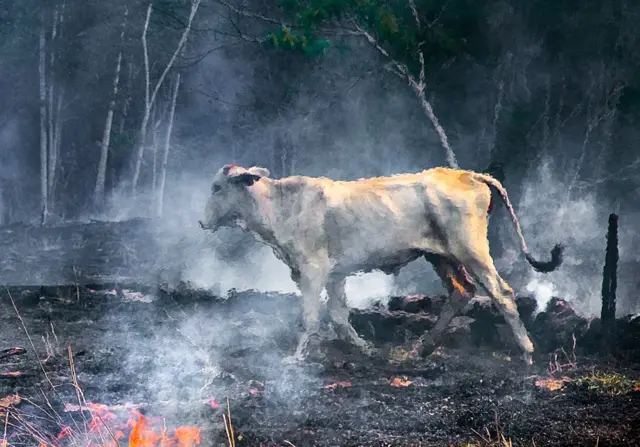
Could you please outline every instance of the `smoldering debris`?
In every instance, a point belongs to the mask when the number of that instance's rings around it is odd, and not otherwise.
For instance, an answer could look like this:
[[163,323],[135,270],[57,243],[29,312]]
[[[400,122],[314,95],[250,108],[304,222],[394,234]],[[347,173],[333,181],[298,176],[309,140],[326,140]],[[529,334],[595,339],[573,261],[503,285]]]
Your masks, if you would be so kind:
[[[16,371],[21,375],[0,379],[0,396],[21,396],[21,402],[14,405],[22,418],[33,422],[43,419],[36,404],[45,394],[60,417],[39,427],[54,440],[68,425],[90,423],[99,407],[125,441],[135,427],[146,424],[147,435],[159,434],[162,420],[172,437],[180,427],[198,428],[199,445],[216,445],[227,440],[222,415],[231,414],[237,445],[328,445],[456,445],[477,440],[475,433],[502,433],[526,443],[535,440],[540,445],[580,445],[596,442],[631,444],[640,434],[633,422],[639,420],[640,378],[637,365],[640,328],[637,317],[618,319],[616,348],[606,358],[598,357],[598,321],[581,318],[563,299],[553,299],[544,310],[537,311],[535,298],[520,297],[517,304],[539,352],[534,370],[527,370],[516,359],[518,351],[502,319],[482,296],[472,302],[450,326],[441,348],[425,360],[410,357],[408,350],[419,334],[433,326],[443,301],[443,297],[395,296],[364,309],[352,309],[351,320],[355,328],[379,349],[371,359],[332,340],[326,344],[326,363],[289,366],[281,361],[294,350],[301,325],[299,299],[296,295],[248,291],[216,296],[182,282],[178,287],[154,289],[133,284],[117,286],[15,287],[3,291],[3,301],[10,292],[37,351],[0,359],[0,371]],[[30,346],[11,306],[2,306],[1,321],[0,346]],[[68,405],[78,405],[76,386],[90,404],[82,417]],[[10,431],[16,444],[34,440],[16,424]],[[153,301],[127,299],[122,290],[154,297]],[[604,382],[608,391],[613,385],[616,393],[598,391]],[[50,445],[70,445],[63,438]],[[71,375],[69,346],[75,375]]]

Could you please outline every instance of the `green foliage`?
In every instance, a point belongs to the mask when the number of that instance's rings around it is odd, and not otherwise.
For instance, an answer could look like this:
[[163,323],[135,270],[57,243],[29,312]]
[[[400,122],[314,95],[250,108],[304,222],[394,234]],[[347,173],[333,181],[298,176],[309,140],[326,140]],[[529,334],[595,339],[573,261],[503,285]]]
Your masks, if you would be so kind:
[[[291,26],[282,26],[268,33],[267,43],[276,48],[300,51],[308,55],[314,56],[322,54],[337,43],[340,28],[354,29],[354,25],[374,36],[380,45],[386,49],[392,58],[406,65],[412,73],[417,75],[420,69],[418,53],[421,49],[425,58],[426,70],[468,50],[467,42],[475,40],[468,35],[470,29],[473,34],[478,28],[475,24],[482,9],[465,0],[457,0],[467,12],[463,15],[457,13],[451,17],[446,17],[445,4],[440,0],[416,1],[420,22],[419,27],[408,0],[312,0],[308,1],[292,0],[281,0],[279,5],[290,21]],[[454,9],[457,5],[449,8]]]
[[267,34],[267,43],[275,48],[281,48],[289,50],[295,50],[310,56],[316,56],[324,53],[329,48],[329,40],[317,38],[310,33],[302,33],[297,31],[293,31],[285,25]]

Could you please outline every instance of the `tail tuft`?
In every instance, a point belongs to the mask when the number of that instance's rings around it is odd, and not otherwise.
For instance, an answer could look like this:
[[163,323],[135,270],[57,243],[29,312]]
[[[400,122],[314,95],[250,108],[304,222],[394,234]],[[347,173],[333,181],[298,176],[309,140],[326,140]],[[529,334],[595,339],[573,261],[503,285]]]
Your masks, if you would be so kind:
[[563,261],[563,257],[564,247],[562,244],[556,244],[551,251],[551,260],[546,262],[539,261],[533,258],[530,254],[526,253],[525,256],[530,265],[537,271],[543,273],[547,273],[551,272],[555,270],[561,265]]

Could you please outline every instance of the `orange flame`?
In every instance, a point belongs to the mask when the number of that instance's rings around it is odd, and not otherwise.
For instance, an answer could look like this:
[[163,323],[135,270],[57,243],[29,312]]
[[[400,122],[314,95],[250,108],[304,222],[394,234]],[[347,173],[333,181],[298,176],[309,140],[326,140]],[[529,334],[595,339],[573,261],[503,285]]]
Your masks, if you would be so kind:
[[409,381],[407,376],[404,376],[400,377],[395,377],[391,382],[391,386],[396,387],[407,387],[409,386],[413,383],[410,379]]
[[165,427],[159,433],[151,427],[150,422],[147,418],[138,411],[133,411],[138,419],[137,421],[130,419],[128,425],[132,424],[133,426],[129,436],[129,447],[154,447],[158,445],[176,447],[193,447],[200,444],[200,429],[195,427],[185,426],[177,428],[172,436],[168,435]]
[[542,379],[535,380],[535,385],[541,388],[545,388],[551,391],[556,391],[562,389],[566,383],[571,381],[571,379],[567,377],[563,377],[559,379],[552,378]]
[[[90,441],[86,444],[91,447],[116,447],[119,440],[125,437],[125,432],[129,432],[128,439],[128,447],[154,447],[158,446],[169,447],[194,447],[200,445],[201,428],[186,426],[178,427],[171,435],[164,426],[159,430],[153,427],[153,421],[136,410],[131,410],[131,415],[126,424],[119,423],[119,418],[110,409],[107,405],[91,403],[87,403],[85,408],[91,412],[92,418],[86,423],[90,437],[97,435],[104,441],[97,443]],[[72,435],[71,427],[64,427],[57,437],[59,441]],[[105,439],[110,440],[105,443]]]

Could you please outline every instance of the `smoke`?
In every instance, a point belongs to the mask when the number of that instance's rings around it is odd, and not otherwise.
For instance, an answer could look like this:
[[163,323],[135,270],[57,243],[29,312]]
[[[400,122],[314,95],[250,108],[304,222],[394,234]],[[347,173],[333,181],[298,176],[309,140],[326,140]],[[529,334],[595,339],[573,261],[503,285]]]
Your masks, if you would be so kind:
[[[560,297],[571,302],[578,311],[587,315],[598,315],[600,307],[600,288],[608,214],[598,202],[596,196],[592,193],[570,190],[567,175],[554,170],[552,161],[547,159],[543,161],[535,171],[526,185],[517,211],[529,249],[536,257],[548,257],[550,248],[558,242],[566,246],[564,261],[560,268],[554,272],[543,274],[534,271],[520,258],[516,262],[514,258],[515,251],[510,249],[501,261],[501,266],[509,272],[509,266],[519,266],[511,269],[519,269],[520,264],[524,269],[522,279],[526,291],[533,294],[538,303],[539,308],[543,308],[552,297]],[[514,240],[512,247],[518,247]]]

